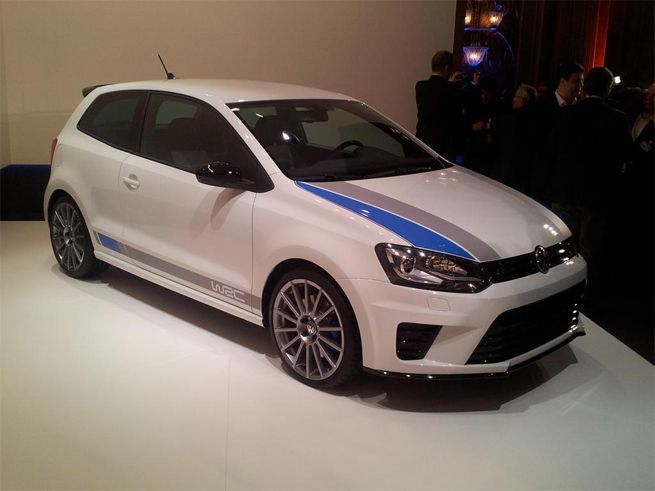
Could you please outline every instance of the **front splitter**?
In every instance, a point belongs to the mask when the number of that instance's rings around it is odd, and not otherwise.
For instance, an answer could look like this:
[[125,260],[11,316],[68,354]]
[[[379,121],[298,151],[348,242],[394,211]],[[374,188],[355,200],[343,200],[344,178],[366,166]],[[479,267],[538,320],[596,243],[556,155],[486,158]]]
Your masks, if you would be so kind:
[[529,359],[510,366],[507,370],[496,372],[469,373],[455,374],[419,374],[395,372],[373,369],[364,366],[362,371],[379,376],[390,378],[417,380],[447,380],[470,379],[500,378],[505,377],[534,363],[540,359],[568,344],[578,337],[586,335],[585,331],[578,331],[563,341],[540,353]]

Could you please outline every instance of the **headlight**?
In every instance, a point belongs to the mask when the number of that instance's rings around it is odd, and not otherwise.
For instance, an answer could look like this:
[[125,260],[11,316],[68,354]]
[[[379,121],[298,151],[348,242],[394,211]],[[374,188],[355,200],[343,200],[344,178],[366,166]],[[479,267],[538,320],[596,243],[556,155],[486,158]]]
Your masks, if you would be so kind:
[[442,253],[405,246],[382,243],[374,247],[381,263],[391,282],[395,284],[425,289],[465,293],[477,293],[488,287],[490,282],[485,279],[479,264],[473,261]]

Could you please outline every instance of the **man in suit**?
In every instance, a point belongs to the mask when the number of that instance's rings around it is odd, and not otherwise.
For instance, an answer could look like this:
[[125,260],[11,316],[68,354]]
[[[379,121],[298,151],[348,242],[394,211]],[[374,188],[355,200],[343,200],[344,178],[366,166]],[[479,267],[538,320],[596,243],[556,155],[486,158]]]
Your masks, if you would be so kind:
[[534,156],[530,181],[530,195],[542,203],[549,205],[553,201],[551,193],[552,170],[556,156],[554,150],[553,132],[557,118],[558,113],[561,108],[575,104],[580,94],[584,78],[584,68],[577,63],[569,62],[563,64],[558,68],[557,75],[558,84],[556,90],[535,104],[531,134],[532,145],[534,149]]
[[[655,83],[642,94],[641,109],[632,126],[633,150],[633,159],[627,167],[625,173],[625,185],[620,212],[622,216],[621,223],[621,233],[629,243],[639,244],[640,250],[645,252],[640,261],[644,271],[654,272],[655,250],[655,239],[653,230],[655,206],[654,198],[655,166],[654,144],[655,136]],[[639,285],[644,291],[650,291],[652,301],[653,284],[654,280],[652,275]]]
[[610,256],[614,241],[612,231],[617,219],[616,212],[618,208],[625,164],[631,158],[632,140],[626,115],[606,104],[613,82],[613,74],[605,67],[595,67],[588,72],[584,86],[587,98],[576,104],[562,109],[559,114],[555,132],[557,147],[557,167],[555,187],[557,201],[576,214],[579,224],[579,245],[582,254],[588,262],[588,297],[593,301],[603,283],[603,276],[613,269],[609,266],[619,258]]
[[636,181],[645,180],[652,186],[653,167],[654,165],[653,143],[655,132],[655,84],[653,84],[643,93],[641,111],[635,120],[632,129],[632,136],[636,146],[635,150],[636,154],[634,163],[629,170],[637,176]]
[[432,57],[432,74],[429,79],[416,82],[416,99],[418,114],[417,137],[443,156],[453,161],[456,157],[461,121],[460,87],[455,82],[461,80],[462,76],[460,72],[453,73],[453,54],[447,51],[439,51]]

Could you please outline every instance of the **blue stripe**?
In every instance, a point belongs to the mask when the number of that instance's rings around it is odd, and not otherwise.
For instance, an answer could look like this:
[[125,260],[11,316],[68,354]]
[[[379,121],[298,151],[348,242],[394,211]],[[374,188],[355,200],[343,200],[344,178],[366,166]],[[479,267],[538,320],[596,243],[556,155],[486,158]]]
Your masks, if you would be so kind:
[[22,171],[28,171],[32,172],[37,171],[43,173],[50,173],[51,168],[50,164],[40,164],[36,163],[34,164],[10,164],[0,167],[0,174],[10,173],[14,173]]
[[461,247],[432,230],[392,213],[361,201],[350,198],[304,182],[297,181],[296,184],[300,187],[331,202],[358,214],[376,223],[402,237],[414,246],[431,250],[450,254],[469,259],[476,260],[473,256]]
[[12,169],[19,168],[39,168],[50,167],[50,163],[32,163],[18,164],[10,163],[1,167],[0,170],[4,171],[5,169],[14,168]]
[[115,240],[109,237],[99,233],[97,233],[98,238],[100,242],[103,246],[120,253],[120,247],[119,243]]

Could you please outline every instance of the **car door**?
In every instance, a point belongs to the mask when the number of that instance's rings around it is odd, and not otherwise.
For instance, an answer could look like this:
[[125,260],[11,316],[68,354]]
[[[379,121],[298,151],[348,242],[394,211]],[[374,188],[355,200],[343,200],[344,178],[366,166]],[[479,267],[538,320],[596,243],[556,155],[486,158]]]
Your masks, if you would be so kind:
[[77,124],[77,129],[81,132],[74,135],[75,141],[64,141],[61,146],[63,157],[75,171],[69,178],[77,192],[79,201],[85,212],[90,231],[105,252],[114,255],[118,254],[117,241],[122,236],[124,223],[123,209],[117,196],[121,191],[119,184],[119,174],[122,163],[129,154],[137,149],[139,142],[139,133],[144,114],[148,92],[130,90],[111,92],[99,95],[89,106]]
[[165,93],[152,93],[149,98],[144,123],[139,154],[129,156],[124,162],[120,172],[125,219],[124,240],[127,252],[135,265],[247,310],[252,310],[253,300],[251,293],[252,269],[252,215],[256,194],[251,191],[219,187],[199,182],[195,172],[211,162],[228,162],[239,168],[244,175],[250,175],[258,164],[241,139],[215,108],[197,100]]

